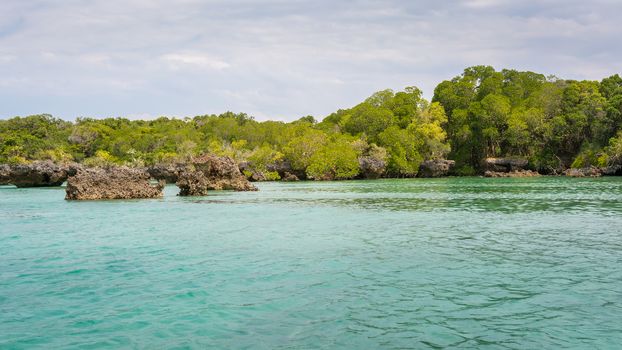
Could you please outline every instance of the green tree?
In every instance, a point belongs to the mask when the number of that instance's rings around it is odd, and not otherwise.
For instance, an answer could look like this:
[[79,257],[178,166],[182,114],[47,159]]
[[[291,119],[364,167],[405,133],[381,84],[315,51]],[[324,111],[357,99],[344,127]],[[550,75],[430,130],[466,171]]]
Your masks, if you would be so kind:
[[345,138],[341,137],[326,144],[311,156],[309,165],[306,171],[307,176],[312,179],[319,180],[336,180],[351,179],[358,175],[359,171],[359,163],[358,158],[361,154],[355,148],[353,144]]

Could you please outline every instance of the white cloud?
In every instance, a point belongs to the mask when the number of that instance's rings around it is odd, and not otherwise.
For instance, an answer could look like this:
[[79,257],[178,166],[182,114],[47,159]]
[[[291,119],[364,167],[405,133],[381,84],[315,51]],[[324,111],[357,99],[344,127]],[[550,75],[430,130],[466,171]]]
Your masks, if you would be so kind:
[[525,69],[576,79],[598,79],[622,71],[622,47],[614,44],[622,34],[616,14],[622,13],[622,2],[605,0],[552,0],[544,2],[518,2],[503,0],[397,1],[356,0],[352,2],[263,0],[220,0],[206,1],[126,0],[123,6],[104,0],[37,1],[3,0],[0,6],[0,117],[44,111],[69,118],[79,115],[195,115],[229,110],[245,112],[263,118],[293,119],[310,114],[320,118],[339,108],[352,106],[377,90],[417,85],[430,97],[436,84],[458,74],[469,65],[492,64],[499,68]]
[[168,62],[170,67],[175,70],[183,68],[185,66],[190,66],[198,68],[220,70],[228,68],[232,65],[222,60],[214,58],[208,55],[201,54],[181,53],[172,53],[163,55],[161,57],[164,61]]
[[475,8],[484,8],[497,6],[505,2],[502,0],[469,0],[465,2],[465,6]]

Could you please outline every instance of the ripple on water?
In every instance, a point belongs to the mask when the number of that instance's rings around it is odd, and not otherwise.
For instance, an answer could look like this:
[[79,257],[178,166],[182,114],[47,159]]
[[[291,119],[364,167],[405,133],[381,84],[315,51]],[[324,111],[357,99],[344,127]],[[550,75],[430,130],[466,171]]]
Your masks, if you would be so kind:
[[622,274],[621,266],[622,183],[620,179],[567,179],[563,178],[507,179],[458,178],[331,182],[327,183],[260,183],[260,192],[244,193],[218,192],[199,198],[178,198],[174,187],[167,188],[163,200],[84,202],[64,202],[62,189],[49,190],[2,188],[0,200],[0,348],[422,348],[616,348],[622,341]]

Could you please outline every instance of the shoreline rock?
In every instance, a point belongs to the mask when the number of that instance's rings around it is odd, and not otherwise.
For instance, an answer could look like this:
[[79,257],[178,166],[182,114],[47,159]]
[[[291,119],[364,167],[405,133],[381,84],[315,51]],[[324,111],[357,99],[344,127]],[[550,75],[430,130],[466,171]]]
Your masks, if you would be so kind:
[[163,196],[163,189],[166,181],[161,180],[155,185],[150,182],[151,176],[145,169],[141,169],[124,167],[113,167],[109,168],[90,168],[80,169],[75,175],[68,178],[66,192],[65,200],[86,200],[119,199],[160,198]]
[[159,163],[147,167],[147,171],[154,179],[159,180],[164,180],[168,183],[175,183],[179,180],[179,175],[185,171],[188,167],[186,163]]
[[9,185],[10,183],[10,176],[11,170],[9,165],[7,164],[0,164],[0,185]]
[[484,173],[484,177],[495,178],[517,178],[534,177],[538,177],[543,175],[535,171],[527,170],[515,170],[508,172],[503,172],[487,171]]
[[372,156],[363,156],[358,159],[359,162],[360,176],[365,179],[377,179],[381,177],[385,173],[386,169],[386,161]]
[[505,158],[485,158],[483,161],[483,167],[485,171],[500,172],[509,172],[513,171],[522,170],[528,165],[528,160],[526,159],[510,157]]
[[451,172],[455,165],[455,160],[437,159],[433,160],[426,160],[420,164],[418,172],[417,177],[428,178],[435,178],[447,176]]
[[69,176],[75,175],[78,170],[83,167],[77,163],[61,164],[57,164],[51,161],[36,161],[28,164],[4,165],[0,168],[0,183],[7,184],[12,184],[19,188],[38,187],[48,187],[61,186],[67,180]]
[[298,177],[294,174],[287,172],[285,172],[283,178],[282,176],[281,181],[288,182],[300,181]]
[[202,196],[207,195],[209,190],[257,191],[256,187],[250,183],[240,171],[235,161],[228,157],[220,157],[210,154],[206,154],[192,159],[188,168],[181,173],[176,184],[180,189],[179,196]]
[[573,168],[567,169],[563,172],[564,176],[571,177],[599,177],[603,175],[603,172],[601,168],[593,167],[586,167],[584,168]]
[[603,176],[622,176],[622,165],[611,165],[613,166],[609,166],[600,168],[601,172]]

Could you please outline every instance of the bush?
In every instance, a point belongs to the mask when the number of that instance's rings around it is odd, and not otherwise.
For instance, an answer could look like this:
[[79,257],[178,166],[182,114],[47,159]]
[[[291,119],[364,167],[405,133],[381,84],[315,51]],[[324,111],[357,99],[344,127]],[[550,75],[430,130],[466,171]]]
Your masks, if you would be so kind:
[[359,164],[358,160],[359,154],[354,148],[351,143],[345,140],[339,140],[328,144],[315,153],[310,159],[310,164],[306,171],[307,177],[317,180],[332,180],[351,179],[358,175],[359,171]]

